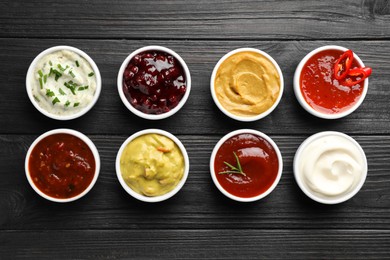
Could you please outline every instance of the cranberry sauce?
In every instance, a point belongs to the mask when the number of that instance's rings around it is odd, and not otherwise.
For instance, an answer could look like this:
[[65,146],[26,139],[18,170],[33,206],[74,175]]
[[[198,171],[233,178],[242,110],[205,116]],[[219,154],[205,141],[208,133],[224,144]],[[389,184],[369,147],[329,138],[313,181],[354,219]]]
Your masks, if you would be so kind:
[[151,114],[159,114],[167,112],[176,107],[186,92],[186,79],[183,67],[177,59],[168,53],[159,51],[146,51],[136,55],[132,58],[127,66],[123,75],[123,90],[126,97],[132,106],[144,113]]

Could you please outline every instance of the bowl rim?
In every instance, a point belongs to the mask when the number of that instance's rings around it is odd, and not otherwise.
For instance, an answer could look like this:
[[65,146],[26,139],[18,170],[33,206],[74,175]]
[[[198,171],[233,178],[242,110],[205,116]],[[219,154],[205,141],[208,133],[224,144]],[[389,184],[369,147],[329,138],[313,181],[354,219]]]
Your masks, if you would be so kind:
[[[300,104],[306,111],[315,116],[320,118],[327,119],[338,119],[347,116],[356,110],[363,102],[366,96],[368,89],[368,85],[369,81],[367,77],[364,81],[363,90],[362,94],[357,102],[352,106],[348,109],[340,113],[331,114],[327,114],[316,110],[309,105],[304,98],[301,92],[300,85],[300,78],[301,72],[307,61],[314,55],[322,51],[329,50],[339,50],[344,52],[348,50],[348,48],[336,45],[324,45],[326,46],[319,47],[315,49],[310,52],[301,60],[296,69],[294,74],[293,81],[293,87],[295,95],[297,99]],[[361,67],[365,66],[363,62],[354,51],[354,57]]]
[[[210,160],[210,173],[213,181],[216,186],[222,194],[233,200],[241,202],[251,202],[259,200],[265,197],[271,193],[275,189],[279,182],[281,178],[283,170],[283,160],[282,155],[276,143],[267,135],[259,131],[251,129],[240,129],[231,132],[222,137],[217,143],[214,148],[211,155]],[[236,196],[230,193],[224,189],[217,179],[216,174],[214,168],[214,163],[216,155],[221,146],[224,142],[230,138],[239,134],[244,134],[242,133],[247,133],[256,135],[264,139],[271,144],[277,155],[278,159],[278,164],[279,166],[277,176],[273,183],[265,192],[253,197],[247,198]]]
[[[137,132],[128,137],[122,144],[118,151],[115,162],[116,174],[119,182],[124,190],[134,198],[141,201],[150,203],[159,202],[166,200],[172,197],[181,190],[185,183],[187,179],[189,174],[189,170],[190,166],[189,159],[186,149],[178,138],[172,134],[164,130],[158,129],[146,129]],[[136,138],[147,134],[157,134],[162,135],[172,140],[179,148],[183,156],[184,160],[184,170],[182,178],[175,188],[169,192],[162,195],[151,197],[146,196],[138,193],[134,191],[131,187],[126,184],[121,173],[120,164],[120,159],[123,152],[127,145]]]
[[[179,54],[172,50],[166,47],[155,45],[149,45],[137,49],[128,55],[122,63],[120,68],[118,72],[117,81],[117,85],[119,96],[123,103],[131,112],[139,117],[150,120],[158,120],[167,118],[173,115],[179,111],[183,107],[187,100],[189,96],[191,89],[191,77],[189,69],[186,63]],[[182,67],[184,71],[186,78],[186,91],[183,97],[180,101],[174,108],[169,111],[165,113],[159,114],[148,114],[141,111],[133,107],[127,99],[123,91],[123,75],[126,68],[131,59],[136,55],[142,52],[152,50],[165,52],[173,56],[178,60]]]
[[[278,105],[283,95],[284,89],[284,80],[282,71],[275,59],[267,53],[261,50],[254,48],[244,47],[246,48],[240,48],[230,51],[220,58],[216,65],[215,65],[211,75],[210,82],[210,87],[211,95],[216,105],[223,113],[229,117],[238,121],[246,122],[250,122],[258,120],[263,118],[270,114]],[[215,78],[218,70],[221,65],[226,59],[235,54],[241,52],[255,52],[260,54],[267,58],[275,67],[280,77],[280,89],[279,94],[273,105],[268,109],[262,113],[254,116],[239,116],[232,113],[222,106],[217,97],[215,90]]]
[[[80,132],[72,129],[63,128],[56,129],[50,130],[42,134],[36,138],[30,146],[27,152],[25,159],[25,173],[28,181],[30,185],[34,190],[38,194],[42,197],[50,201],[61,203],[65,203],[74,201],[79,199],[84,196],[92,189],[96,182],[100,173],[100,169],[101,165],[99,153],[95,145],[87,136]],[[29,168],[29,162],[31,153],[37,144],[43,139],[54,134],[68,134],[76,137],[82,140],[91,150],[94,157],[95,163],[95,171],[94,176],[91,182],[85,190],[79,194],[73,197],[69,198],[55,198],[48,195],[41,191],[35,184],[30,175]]]
[[[102,81],[100,72],[97,65],[91,57],[86,53],[80,49],[72,46],[63,45],[59,45],[48,48],[39,53],[34,59],[31,63],[28,69],[26,76],[26,87],[28,96],[31,102],[37,110],[47,117],[57,120],[70,120],[78,118],[82,116],[88,112],[96,103],[100,95],[102,86]],[[95,93],[92,100],[88,105],[78,112],[70,115],[58,115],[51,113],[39,106],[38,102],[34,98],[32,93],[32,89],[30,80],[33,75],[36,64],[46,55],[60,50],[68,50],[73,52],[79,55],[87,61],[91,66],[94,72],[96,79],[96,88]]]
[[[338,204],[346,201],[350,199],[358,193],[362,187],[365,182],[368,172],[368,164],[367,159],[365,153],[363,149],[357,141],[350,136],[344,133],[335,131],[324,131],[312,135],[303,141],[297,150],[294,157],[293,164],[294,177],[297,183],[300,188],[307,196],[313,200],[323,204]],[[315,194],[315,192],[310,190],[310,188],[305,185],[302,179],[303,177],[299,170],[299,163],[302,153],[309,144],[318,139],[325,136],[338,136],[344,138],[352,143],[358,150],[362,157],[364,163],[363,168],[363,172],[361,178],[359,182],[354,189],[342,196],[335,198],[326,199]]]

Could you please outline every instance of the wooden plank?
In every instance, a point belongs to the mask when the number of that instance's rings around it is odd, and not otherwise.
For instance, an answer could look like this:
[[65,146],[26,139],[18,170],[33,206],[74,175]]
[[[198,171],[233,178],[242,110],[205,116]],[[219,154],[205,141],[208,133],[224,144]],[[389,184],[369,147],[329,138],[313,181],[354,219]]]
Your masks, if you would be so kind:
[[62,231],[59,237],[59,231],[36,231],[32,232],[8,231],[0,233],[0,254],[6,259],[10,258],[69,259],[115,259],[119,258],[158,259],[388,259],[390,252],[390,231],[386,230],[332,230],[325,232],[321,230],[197,230],[144,230],[104,230],[94,231],[86,230]]
[[[390,75],[390,63],[386,62],[390,57],[390,46],[387,41],[339,41],[337,44],[351,48],[363,59],[367,66],[373,67],[373,74],[370,79],[368,95],[360,108],[344,119],[329,121],[316,118],[303,110],[296,100],[292,87],[293,74],[298,63],[307,53],[318,47],[333,43],[328,41],[269,41],[265,42],[247,41],[201,41],[95,40],[0,39],[1,74],[0,79],[5,90],[0,97],[0,120],[3,124],[0,129],[0,133],[6,134],[41,133],[50,129],[60,127],[69,127],[93,134],[124,134],[151,127],[163,128],[177,134],[222,134],[238,128],[253,128],[275,134],[309,134],[324,130],[335,130],[358,134],[390,134],[390,107],[388,85],[388,79]],[[101,95],[95,107],[82,118],[66,122],[61,122],[46,118],[35,109],[27,98],[25,87],[25,76],[30,63],[41,50],[59,44],[73,45],[86,51],[98,63],[103,79],[103,87]],[[122,103],[117,92],[116,80],[119,67],[128,54],[139,47],[153,44],[164,45],[178,52],[186,61],[192,73],[192,90],[186,105],[176,115],[164,120],[151,122],[134,116]],[[284,74],[285,90],[281,102],[274,112],[262,120],[250,123],[243,123],[232,120],[220,112],[212,100],[209,88],[210,75],[216,63],[226,52],[239,47],[253,47],[261,49],[272,55],[280,65]]]
[[0,183],[0,230],[39,230],[120,229],[230,229],[298,229],[302,231],[306,229],[322,229],[326,230],[343,229],[367,229],[390,230],[390,192],[389,188],[390,180],[390,136],[354,136],[364,149],[368,158],[369,170],[368,177],[362,189],[354,198],[343,204],[330,206],[319,204],[311,200],[302,193],[295,182],[292,170],[293,157],[297,148],[307,136],[288,136],[270,135],[280,147],[284,161],[284,169],[282,178],[276,189],[266,198],[261,201],[247,204],[232,201],[220,193],[212,182],[209,171],[209,160],[212,149],[221,136],[204,136],[178,135],[186,147],[190,157],[190,171],[188,180],[181,191],[174,197],[162,203],[148,204],[136,201],[124,191],[117,180],[114,163],[118,149],[127,136],[112,136],[94,135],[90,136],[99,149],[102,162],[102,169],[96,185],[87,196],[75,202],[66,204],[56,204],[40,198],[29,185],[24,174],[24,159],[26,151],[36,136],[0,135],[0,175],[3,179]]
[[[343,1],[281,0],[231,0],[227,1],[191,0],[112,1],[88,0],[55,2],[50,0],[26,1],[19,0],[11,1],[0,0],[0,80],[3,91],[0,96],[0,258],[57,259],[111,258],[173,259],[390,259],[390,115],[389,88],[390,64],[390,0]],[[25,89],[25,75],[30,62],[42,49],[63,44],[78,47],[86,51],[97,62],[103,77],[103,91],[97,105],[86,115],[76,121],[60,122],[45,118],[29,102]],[[337,44],[353,49],[373,71],[367,98],[360,109],[345,119],[330,121],[313,118],[298,105],[292,90],[292,77],[297,64],[310,50],[327,44]],[[56,204],[40,198],[27,183],[24,171],[24,157],[29,146],[36,137],[47,130],[60,127],[74,128],[87,134],[97,144],[102,161],[102,168],[97,184],[87,196],[70,204]],[[119,67],[127,55],[137,48],[151,44],[167,46],[178,52],[187,62],[193,78],[192,94],[184,108],[172,118],[155,122],[140,119],[130,113],[121,102],[117,93],[116,78]],[[240,123],[226,117],[214,106],[209,89],[211,71],[219,58],[229,51],[240,47],[255,47],[270,53],[281,66],[285,81],[285,92],[279,106],[269,117],[253,123]],[[318,204],[305,196],[295,182],[292,169],[293,156],[300,143],[311,134],[326,130],[335,130],[349,133],[361,144],[367,155],[369,166],[368,177],[361,191],[348,202],[333,206]],[[174,197],[162,203],[146,204],[131,198],[122,188],[116,178],[114,160],[121,143],[134,132],[146,128],[161,128],[176,134],[187,148],[191,164],[189,178],[181,191]],[[215,144],[225,133],[240,128],[253,128],[269,134],[279,146],[284,158],[283,176],[275,191],[262,201],[246,204],[231,201],[220,193],[212,182],[209,171],[209,158]]]
[[244,0],[222,1],[194,0],[188,1],[168,0],[141,1],[129,1],[123,0],[110,2],[102,1],[74,1],[54,2],[49,0],[33,1],[9,1],[1,0],[0,5],[1,11],[0,18],[0,37],[37,38],[67,38],[168,39],[249,39],[253,40],[274,39],[331,39],[335,40],[344,39],[388,39],[390,32],[388,24],[390,20],[390,9],[388,0],[376,0],[362,1],[348,0],[335,2],[331,0],[317,1],[286,0],[282,1],[248,1]]

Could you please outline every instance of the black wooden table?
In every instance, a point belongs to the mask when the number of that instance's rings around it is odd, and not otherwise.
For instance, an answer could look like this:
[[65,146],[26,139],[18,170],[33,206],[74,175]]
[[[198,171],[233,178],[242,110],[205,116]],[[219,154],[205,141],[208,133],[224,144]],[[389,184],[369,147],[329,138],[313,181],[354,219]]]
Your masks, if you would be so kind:
[[[304,1],[300,0],[266,1],[157,0],[153,1],[92,1],[84,0],[62,1],[0,1],[0,179],[0,258],[66,259],[71,258],[208,258],[233,259],[264,258],[381,259],[390,258],[390,61],[390,2],[386,0]],[[292,87],[293,73],[300,60],[313,49],[332,43],[353,49],[373,71],[366,99],[359,109],[346,118],[330,121],[315,118],[301,108],[294,95]],[[54,45],[70,45],[82,49],[94,59],[101,71],[103,84],[101,96],[93,109],[79,119],[63,122],[46,118],[35,109],[28,99],[25,88],[25,77],[30,62],[43,50]],[[100,152],[102,167],[98,181],[88,195],[78,201],[66,204],[56,204],[39,197],[28,184],[24,170],[25,154],[32,141],[43,132],[60,127],[72,128],[83,132],[93,140]],[[188,64],[192,77],[192,90],[186,105],[176,115],[162,121],[148,121],[138,118],[126,109],[117,94],[116,78],[120,65],[130,52],[145,45],[162,45],[177,51]],[[325,130],[341,131],[354,137],[366,151],[369,167],[367,180],[359,193],[346,203],[330,206],[315,203],[302,193],[293,178],[292,161],[296,150],[302,141],[310,135]],[[123,190],[116,177],[114,160],[119,147],[126,138],[135,132],[147,128],[160,128],[175,134],[187,148],[190,158],[190,172],[186,184],[176,196],[162,203],[148,204],[136,201]],[[209,89],[210,76],[215,63],[227,52],[238,47],[255,47],[268,53],[280,64],[285,80],[285,90],[278,108],[264,119],[250,123],[237,122],[223,115],[213,103]],[[225,133],[242,128],[257,129],[271,136],[279,146],[284,160],[283,177],[274,191],[263,200],[248,204],[231,201],[219,192],[212,182],[209,171],[209,159],[214,145]]]

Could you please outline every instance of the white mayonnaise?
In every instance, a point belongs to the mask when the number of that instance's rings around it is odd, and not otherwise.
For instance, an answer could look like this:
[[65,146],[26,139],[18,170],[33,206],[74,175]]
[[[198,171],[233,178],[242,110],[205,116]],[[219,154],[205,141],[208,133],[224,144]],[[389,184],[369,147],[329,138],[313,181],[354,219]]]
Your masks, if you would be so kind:
[[95,73],[88,61],[75,52],[68,50],[60,50],[48,54],[42,57],[36,64],[30,81],[33,95],[39,106],[48,112],[57,115],[72,115],[77,113],[82,110],[92,102],[97,88],[96,77]]
[[299,173],[304,184],[313,192],[317,195],[324,198],[330,198],[339,197],[347,194],[354,190],[367,172],[366,160],[364,154],[358,145],[344,135],[329,134],[313,140],[304,147],[299,157],[298,165]]

